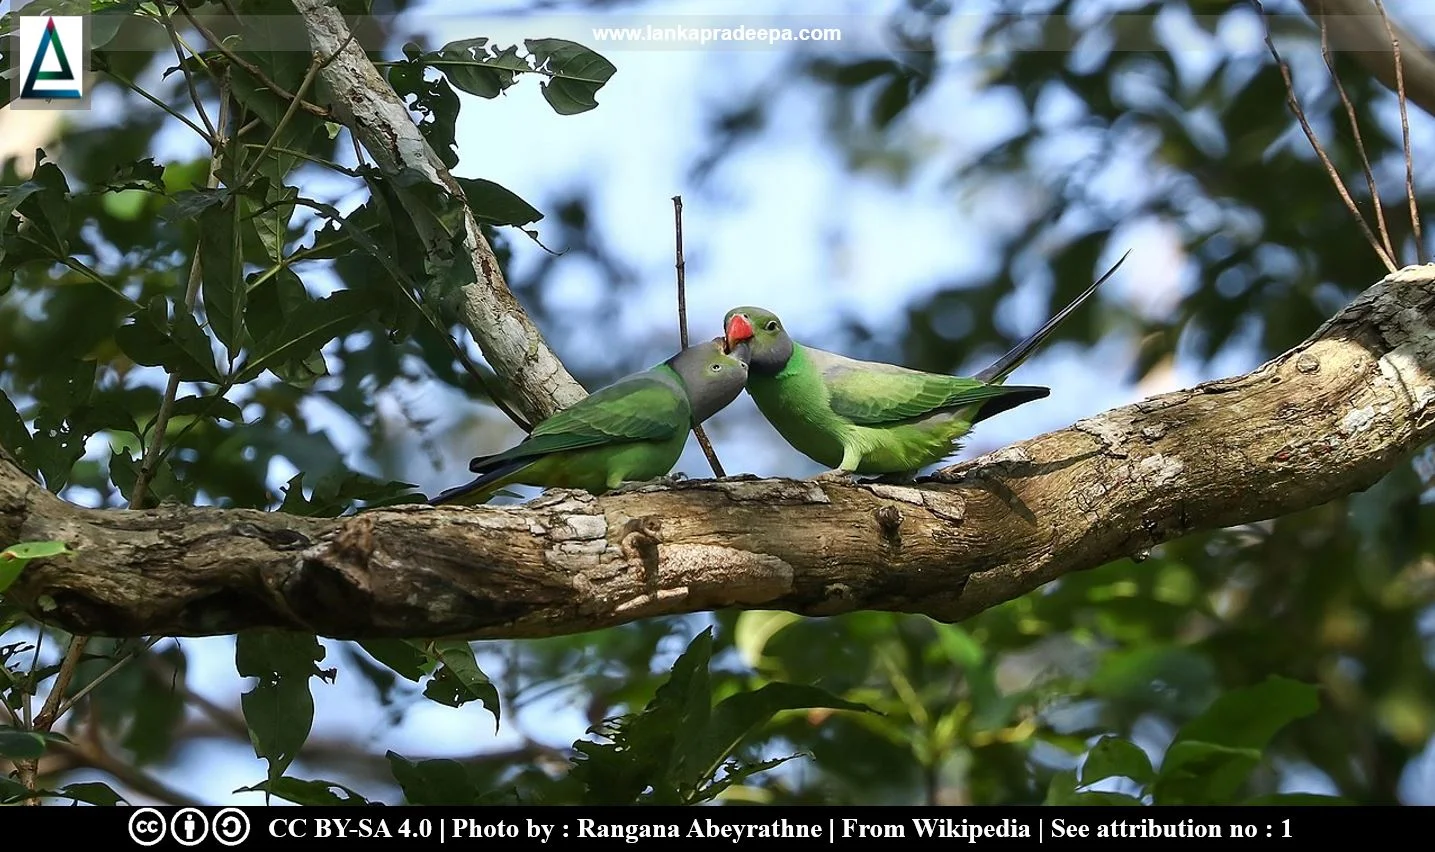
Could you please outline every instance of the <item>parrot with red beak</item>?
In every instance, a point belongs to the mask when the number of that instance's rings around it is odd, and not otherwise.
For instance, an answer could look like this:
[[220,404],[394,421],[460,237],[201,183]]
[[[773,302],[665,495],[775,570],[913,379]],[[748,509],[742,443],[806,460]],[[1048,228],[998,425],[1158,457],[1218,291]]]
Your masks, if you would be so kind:
[[944,459],[955,452],[974,424],[1017,406],[1050,395],[1050,388],[1035,386],[1009,386],[1002,383],[1054,330],[1107,280],[1126,259],[1125,254],[1110,270],[1034,333],[973,378],[924,372],[884,363],[857,360],[795,342],[775,313],[750,305],[731,309],[724,318],[726,346],[749,345],[749,372],[746,389],[766,419],[790,445],[812,459],[833,469],[821,477],[850,480],[853,474],[904,475]]
[[472,459],[469,470],[480,475],[472,481],[439,494],[429,504],[480,504],[506,485],[523,484],[554,488],[578,488],[597,494],[617,488],[624,482],[648,481],[666,475],[678,461],[691,429],[731,403],[741,392],[748,373],[745,343],[729,345],[720,337],[688,348],[646,371],[627,376],[540,422],[522,442],[498,454]]

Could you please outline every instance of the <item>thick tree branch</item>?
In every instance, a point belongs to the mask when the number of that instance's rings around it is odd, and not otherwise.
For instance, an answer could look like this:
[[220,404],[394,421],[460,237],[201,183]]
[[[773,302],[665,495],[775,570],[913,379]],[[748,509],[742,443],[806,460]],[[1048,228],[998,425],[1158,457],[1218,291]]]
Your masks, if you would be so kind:
[[1405,93],[1409,101],[1435,116],[1435,56],[1422,41],[1405,30],[1393,19],[1389,20],[1390,31],[1372,0],[1299,0],[1309,15],[1318,22],[1323,18],[1330,31],[1332,44],[1336,50],[1349,53],[1373,76],[1393,92],[1397,89],[1395,64],[1390,35],[1392,30],[1400,41]]
[[[316,56],[336,58],[319,73],[320,83],[327,89],[336,115],[349,127],[384,173],[394,176],[407,171],[457,197],[464,197],[459,185],[415,125],[405,105],[358,44],[351,41],[350,29],[339,11],[324,0],[294,0]],[[515,394],[520,412],[534,423],[583,398],[587,393],[569,373],[508,288],[492,249],[470,211],[464,216],[464,245],[477,280],[462,289],[461,319],[477,341],[488,363]],[[425,243],[424,251],[437,258],[448,257],[452,248],[421,200],[402,180],[394,184]]]
[[336,637],[529,637],[574,633],[648,617],[729,607],[783,609],[816,616],[868,609],[926,613],[943,621],[966,618],[1068,573],[1127,557],[1197,530],[1247,523],[1294,512],[1367,488],[1435,435],[1435,264],[1401,270],[1372,287],[1301,345],[1248,374],[1150,398],[948,469],[917,487],[740,478],[645,487],[597,498],[578,492],[551,492],[521,507],[408,507],[374,510],[344,519],[312,519],[255,511],[167,506],[143,512],[80,509],[54,497],[7,461],[0,461],[0,541],[62,539],[77,551],[72,558],[32,562],[6,595],[49,623],[93,635],[218,634],[259,626],[290,627]]

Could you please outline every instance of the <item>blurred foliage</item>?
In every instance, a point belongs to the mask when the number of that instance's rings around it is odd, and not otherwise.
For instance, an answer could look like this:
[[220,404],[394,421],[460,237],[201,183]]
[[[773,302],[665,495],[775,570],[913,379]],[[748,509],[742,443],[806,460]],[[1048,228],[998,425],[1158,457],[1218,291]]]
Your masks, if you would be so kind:
[[[71,640],[0,602],[0,759],[37,763],[45,795],[78,801],[190,800],[159,780],[201,736],[249,743],[255,757],[251,790],[298,803],[418,802],[1123,803],[1266,801],[1311,790],[1354,803],[1394,803],[1435,733],[1435,530],[1424,469],[1411,462],[1365,493],[1296,515],[1187,537],[1146,556],[1071,575],[956,626],[879,612],[816,620],[763,611],[655,620],[574,637],[508,642],[320,642],[311,636],[262,632],[237,638],[232,705],[216,706],[188,688],[189,652],[174,640],[88,642],[53,731],[32,724]],[[409,384],[489,399],[490,377],[466,370],[453,345],[473,350],[449,313],[466,271],[409,250],[417,229],[394,199],[397,181],[353,160],[347,131],[288,103],[217,51],[179,63],[151,4],[95,1],[100,94],[117,106],[105,121],[69,123],[32,169],[0,163],[0,446],[52,492],[100,508],[182,502],[331,516],[418,496],[393,477],[393,451],[380,408],[386,391]],[[1052,307],[1072,299],[1140,224],[1177,234],[1186,286],[1174,310],[1155,316],[1106,304],[1061,327],[1066,341],[1087,346],[1119,325],[1142,340],[1139,376],[1181,351],[1208,360],[1245,338],[1267,356],[1293,345],[1382,272],[1284,106],[1285,89],[1269,57],[1228,50],[1220,34],[1255,19],[1247,3],[1200,0],[1143,3],[1025,2],[986,17],[979,52],[954,62],[941,39],[948,3],[908,0],[889,20],[895,50],[868,56],[796,50],[763,91],[720,108],[693,171],[701,182],[761,133],[787,90],[820,100],[829,143],[849,172],[903,183],[933,151],[913,122],[934,90],[975,68],[983,100],[1014,110],[1016,130],[966,159],[948,175],[956,202],[1002,214],[998,264],[987,280],[947,282],[910,308],[901,335],[856,325],[864,355],[945,371],[1007,347],[999,309],[1018,280],[1046,285]],[[440,155],[458,163],[455,118],[529,77],[558,114],[593,108],[614,66],[588,48],[548,38],[507,46],[475,36],[434,48],[373,26],[360,33],[389,78]],[[537,237],[565,246],[513,285],[540,323],[549,318],[544,289],[562,263],[590,263],[611,283],[600,304],[614,306],[633,277],[596,235],[583,186],[545,212],[480,176],[463,189],[504,261],[508,240]],[[394,722],[418,707],[485,708],[506,738],[459,757],[415,757],[311,731],[317,694],[338,677],[371,687],[376,715]],[[1392,97],[1342,54],[1334,58],[1380,175],[1400,162]],[[1303,74],[1302,103],[1359,201],[1370,207],[1338,96],[1317,74]],[[216,120],[223,74],[233,97],[212,183],[209,156],[161,156],[160,133],[200,128],[189,85]],[[257,24],[229,21],[227,45],[291,92],[301,86],[308,65],[269,51]],[[1271,21],[1297,71],[1321,70],[1317,34],[1302,16]],[[570,748],[528,733],[533,718],[578,713],[592,727]],[[12,581],[53,543],[27,542],[0,551],[0,588]],[[1394,182],[1380,200],[1402,257],[1413,251]],[[340,419],[371,439],[361,453],[342,453],[322,425]],[[1194,69],[1172,44],[1171,25],[1183,26],[1214,60]],[[429,195],[430,223],[453,236],[457,200]],[[171,418],[155,435],[166,372],[181,379]],[[32,795],[15,772],[0,779],[0,802]],[[346,10],[403,11],[409,4],[343,0]],[[241,12],[282,10],[281,0],[238,0]],[[120,35],[151,50],[104,51]],[[189,2],[198,13],[223,16],[221,4]],[[195,251],[206,259],[191,287]]]

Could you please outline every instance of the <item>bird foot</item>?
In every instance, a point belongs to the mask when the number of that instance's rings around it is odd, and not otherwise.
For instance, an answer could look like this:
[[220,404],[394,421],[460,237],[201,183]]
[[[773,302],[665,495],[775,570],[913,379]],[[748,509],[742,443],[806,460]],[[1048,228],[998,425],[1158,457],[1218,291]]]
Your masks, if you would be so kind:
[[916,483],[917,471],[905,471],[907,472],[889,473],[882,474],[868,479],[860,480],[860,484],[878,484],[901,485],[912,485]]
[[856,484],[856,480],[855,476],[852,472],[840,469],[836,469],[826,471],[813,477],[812,481],[844,485],[852,485]]
[[669,486],[674,485],[687,479],[686,475],[678,472],[659,477],[650,480],[626,482],[608,493],[615,494],[621,494],[630,493],[654,486]]

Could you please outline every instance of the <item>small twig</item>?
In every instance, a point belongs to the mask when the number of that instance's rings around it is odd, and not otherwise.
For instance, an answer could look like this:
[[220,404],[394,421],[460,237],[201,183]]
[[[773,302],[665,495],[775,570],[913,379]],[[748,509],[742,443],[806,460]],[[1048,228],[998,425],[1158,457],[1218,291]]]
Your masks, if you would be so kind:
[[148,638],[142,646],[136,648],[124,656],[112,662],[110,666],[79,690],[72,696],[65,700],[56,713],[56,718],[62,717],[90,692],[140,654],[152,648],[162,637],[154,636]]
[[303,100],[276,83],[258,66],[240,56],[226,45],[218,36],[198,21],[187,7],[180,5],[180,10],[190,22],[221,55],[251,75],[262,85],[283,99],[299,102],[300,107],[311,114],[327,121],[333,118],[331,110]]
[[1275,62],[1286,88],[1286,103],[1295,116],[1341,198],[1355,219],[1365,237],[1389,272],[1397,272],[1397,267],[1389,254],[1384,249],[1364,219],[1339,174],[1309,123],[1305,113],[1296,96],[1290,69],[1277,50],[1272,37],[1267,14],[1259,0],[1250,0],[1265,23],[1265,42]]
[[55,682],[47,695],[46,700],[40,712],[34,719],[32,727],[38,731],[49,731],[59,716],[58,710],[65,691],[73,678],[84,652],[89,637],[74,635],[71,640],[56,676]]
[[218,143],[218,133],[203,107],[201,98],[197,90],[193,73],[187,65],[185,53],[180,41],[172,19],[162,0],[156,4],[165,30],[175,51],[191,100],[195,107],[199,118],[203,123],[208,132],[208,137],[212,147]]
[[682,349],[689,348],[689,338],[687,324],[687,313],[685,289],[685,266],[682,211],[683,207],[681,196],[677,195],[672,198],[675,218],[675,262],[677,289],[677,297],[680,343]]
[[237,185],[245,187],[259,171],[265,158],[277,143],[283,130],[287,127],[297,112],[302,99],[314,82],[318,74],[334,60],[339,54],[356,37],[352,31],[345,41],[333,52],[328,57],[321,60],[315,56],[294,97],[264,146]]
[[111,754],[100,744],[87,739],[76,743],[55,743],[51,746],[55,751],[68,757],[77,765],[97,770],[106,773],[129,789],[164,804],[191,807],[202,807],[205,803],[175,789]]
[[1412,152],[1407,107],[1407,101],[1400,44],[1381,0],[1373,0],[1381,17],[1392,46],[1396,83],[1396,91],[1402,127],[1402,144],[1406,170],[1406,190],[1416,254],[1415,263],[1424,263],[1424,249],[1419,214],[1415,195]]
[[1385,220],[1382,202],[1369,158],[1364,145],[1355,109],[1342,83],[1335,67],[1329,40],[1329,28],[1325,17],[1322,13],[1319,19],[1322,55],[1329,73],[1339,97],[1346,111],[1356,149],[1368,187],[1374,210],[1378,231],[1384,247],[1388,255],[1394,258],[1397,254],[1392,242]]
[[212,145],[214,138],[213,134],[207,132],[193,121],[139,86],[109,68],[104,68],[104,73],[124,86],[147,100],[152,104],[182,122]]
[[[680,344],[682,349],[688,348],[689,342],[687,323],[685,276],[685,263],[683,243],[682,208],[682,200],[680,195],[675,195],[672,199],[674,207],[675,223],[675,261]],[[701,424],[694,424],[693,432],[716,477],[721,478],[725,477],[725,472]]]

